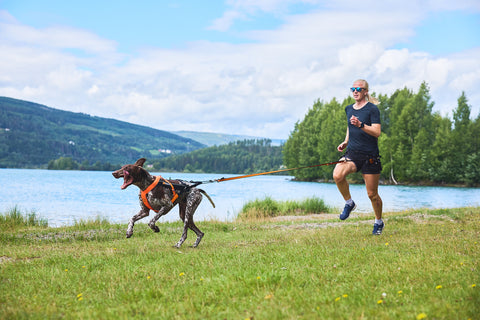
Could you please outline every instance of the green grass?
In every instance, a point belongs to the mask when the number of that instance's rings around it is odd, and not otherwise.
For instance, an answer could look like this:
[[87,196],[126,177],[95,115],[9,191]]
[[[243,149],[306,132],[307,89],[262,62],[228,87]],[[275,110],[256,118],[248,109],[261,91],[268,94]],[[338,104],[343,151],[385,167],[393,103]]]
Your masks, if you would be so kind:
[[273,200],[270,196],[263,199],[256,199],[245,204],[238,215],[238,219],[246,221],[253,219],[266,218],[271,217],[293,215],[297,215],[318,214],[331,212],[333,209],[326,205],[323,200],[316,197],[304,199],[303,201],[287,200],[289,201],[279,201]]
[[480,307],[480,208],[421,210],[385,214],[386,227],[382,236],[371,236],[372,217],[354,216],[344,222],[332,220],[276,222],[265,219],[225,223],[210,221],[196,223],[206,235],[197,249],[188,247],[196,240],[192,231],[181,250],[172,247],[181,235],[181,223],[164,223],[159,225],[161,233],[154,233],[144,224],[136,224],[133,238],[125,239],[125,225],[114,225],[100,219],[78,223],[74,227],[52,228],[26,226],[0,230],[0,319],[306,319],[422,319],[478,319]]

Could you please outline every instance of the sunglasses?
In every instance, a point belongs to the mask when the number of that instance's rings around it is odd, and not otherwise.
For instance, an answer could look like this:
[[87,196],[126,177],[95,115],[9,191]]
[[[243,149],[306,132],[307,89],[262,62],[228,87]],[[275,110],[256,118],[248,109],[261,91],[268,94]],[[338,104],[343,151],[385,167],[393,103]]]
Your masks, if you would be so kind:
[[355,92],[362,92],[360,91],[365,90],[365,88],[359,87],[353,87],[349,89],[353,92],[357,91]]

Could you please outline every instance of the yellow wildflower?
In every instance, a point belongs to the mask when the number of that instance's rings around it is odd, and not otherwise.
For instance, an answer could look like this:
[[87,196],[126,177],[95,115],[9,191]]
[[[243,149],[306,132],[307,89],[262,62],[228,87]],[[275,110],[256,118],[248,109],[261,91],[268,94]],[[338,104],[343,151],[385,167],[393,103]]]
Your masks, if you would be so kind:
[[442,288],[442,285],[437,285],[436,288],[437,290]]
[[421,320],[427,318],[427,315],[425,313],[421,313],[417,315],[416,318],[417,320]]
[[186,273],[182,272],[178,275],[181,277],[185,275],[185,274]]

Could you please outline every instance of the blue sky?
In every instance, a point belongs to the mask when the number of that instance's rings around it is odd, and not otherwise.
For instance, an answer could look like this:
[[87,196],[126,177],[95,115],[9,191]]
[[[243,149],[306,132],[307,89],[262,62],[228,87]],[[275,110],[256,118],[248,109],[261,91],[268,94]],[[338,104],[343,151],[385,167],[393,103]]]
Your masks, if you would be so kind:
[[42,103],[52,107],[143,124],[166,130],[187,130],[232,133],[277,138],[287,138],[295,122],[302,118],[315,100],[343,99],[349,94],[347,88],[356,78],[367,78],[373,91],[387,95],[406,86],[416,91],[423,80],[429,84],[436,111],[450,116],[462,91],[466,92],[474,117],[479,113],[480,95],[476,89],[480,79],[480,2],[472,0],[444,1],[364,1],[276,0],[254,1],[250,0],[208,1],[181,0],[161,1],[66,1],[0,0],[0,95]]
[[420,22],[420,24],[415,30],[415,35],[405,43],[398,44],[397,48],[405,47],[411,50],[428,52],[434,55],[442,55],[454,53],[480,46],[480,14],[456,10],[454,11],[434,12],[427,15],[426,19]]

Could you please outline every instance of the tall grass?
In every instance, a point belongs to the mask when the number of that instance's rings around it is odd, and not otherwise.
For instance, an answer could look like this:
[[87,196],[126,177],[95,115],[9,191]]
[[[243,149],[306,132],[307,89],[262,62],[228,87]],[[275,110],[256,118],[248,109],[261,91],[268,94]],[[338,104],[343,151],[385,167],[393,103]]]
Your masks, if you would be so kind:
[[0,214],[0,230],[4,231],[5,230],[13,230],[24,227],[48,227],[48,220],[38,217],[36,212],[22,213],[17,206],[16,206],[3,214]]
[[315,197],[310,198],[300,201],[291,200],[283,201],[277,201],[269,197],[262,199],[258,199],[246,203],[242,208],[238,216],[239,221],[240,220],[260,219],[264,218],[289,215],[298,215],[317,214],[331,212],[333,209],[326,205],[322,199]]

